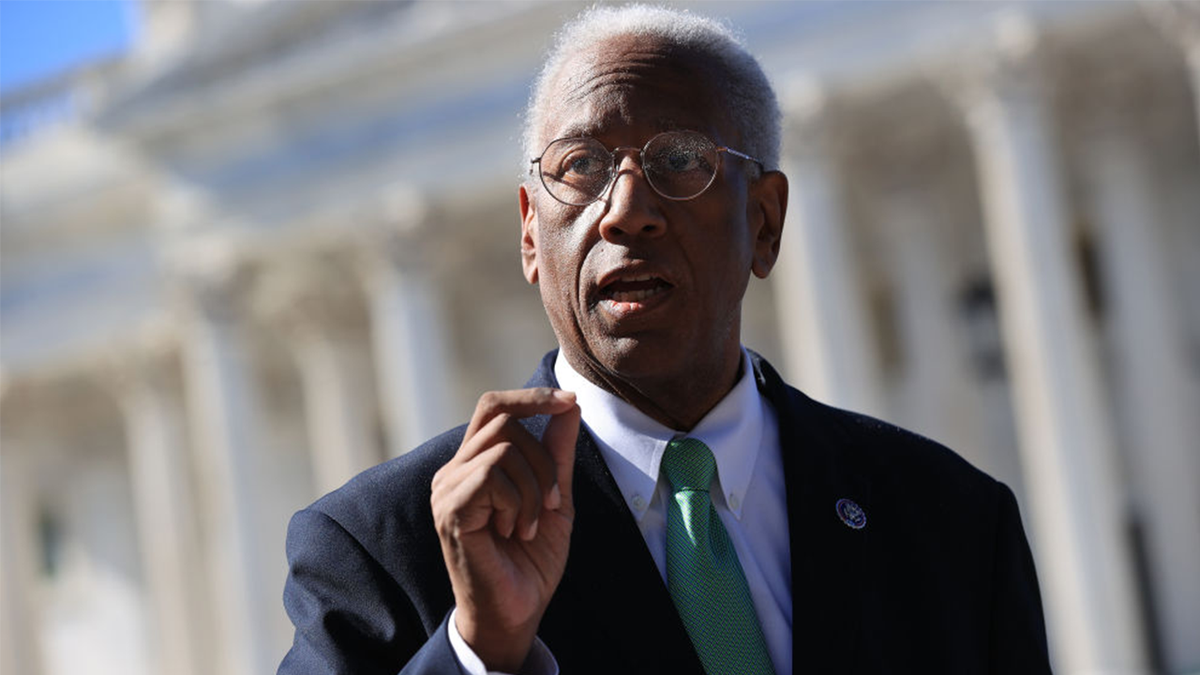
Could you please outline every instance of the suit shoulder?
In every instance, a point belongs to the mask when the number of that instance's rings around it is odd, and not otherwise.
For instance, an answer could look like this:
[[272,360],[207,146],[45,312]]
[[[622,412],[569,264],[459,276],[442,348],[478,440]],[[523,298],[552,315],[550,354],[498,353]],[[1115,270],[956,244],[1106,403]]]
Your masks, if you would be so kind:
[[822,445],[832,451],[830,461],[846,484],[868,486],[869,504],[862,504],[872,512],[879,543],[894,551],[923,552],[931,557],[946,537],[957,537],[961,542],[974,541],[979,551],[987,549],[1006,512],[1015,512],[1015,502],[1008,488],[942,444],[900,427],[869,416],[821,405],[816,415],[822,419],[828,435]]
[[351,479],[341,487],[318,499],[308,508],[324,513],[355,535],[361,528],[373,529],[379,527],[381,520],[395,520],[408,521],[413,525],[428,521],[430,509],[429,503],[432,478],[439,468],[449,461],[459,446],[465,433],[465,424],[433,438],[407,453],[365,470]]
[[840,447],[863,470],[872,475],[873,480],[922,488],[933,493],[954,492],[958,493],[997,494],[1000,483],[943,444],[897,425],[860,413],[837,408],[813,401],[794,389],[794,394],[805,398],[815,409],[815,413],[823,422],[832,443]]
[[[465,432],[465,426],[440,435],[400,457],[385,462],[363,472],[292,517],[288,530],[287,550],[290,569],[284,599],[297,627],[298,645],[303,622],[306,634],[317,634],[319,641],[346,640],[331,648],[340,659],[344,650],[356,650],[355,658],[376,660],[379,667],[395,673],[445,617],[453,598],[430,508],[430,483],[435,472],[453,456]],[[388,634],[387,656],[381,658],[384,648],[371,641]],[[376,631],[368,641],[355,631]]]

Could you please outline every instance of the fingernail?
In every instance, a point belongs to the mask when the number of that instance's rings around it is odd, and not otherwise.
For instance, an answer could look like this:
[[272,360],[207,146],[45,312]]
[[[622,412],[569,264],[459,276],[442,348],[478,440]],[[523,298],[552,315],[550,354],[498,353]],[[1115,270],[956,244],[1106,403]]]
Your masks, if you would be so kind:
[[574,392],[567,391],[559,389],[554,391],[554,396],[560,400],[566,402],[572,403],[576,400],[576,396]]
[[549,494],[547,508],[551,510],[557,510],[561,505],[562,501],[561,492],[557,484],[552,486],[552,488]]
[[533,539],[536,535],[538,527],[538,521],[533,521],[524,534],[522,538],[528,541]]

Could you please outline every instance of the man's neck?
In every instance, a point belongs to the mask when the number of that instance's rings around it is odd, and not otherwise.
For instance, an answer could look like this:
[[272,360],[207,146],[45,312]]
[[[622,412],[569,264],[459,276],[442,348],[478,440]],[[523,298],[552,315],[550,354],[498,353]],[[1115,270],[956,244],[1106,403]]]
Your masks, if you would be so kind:
[[564,353],[567,361],[576,372],[594,384],[627,402],[651,418],[672,429],[684,432],[690,431],[729,393],[741,377],[742,363],[740,346],[731,357],[709,367],[698,367],[681,376],[665,378],[641,378],[636,381],[605,369],[593,359]]

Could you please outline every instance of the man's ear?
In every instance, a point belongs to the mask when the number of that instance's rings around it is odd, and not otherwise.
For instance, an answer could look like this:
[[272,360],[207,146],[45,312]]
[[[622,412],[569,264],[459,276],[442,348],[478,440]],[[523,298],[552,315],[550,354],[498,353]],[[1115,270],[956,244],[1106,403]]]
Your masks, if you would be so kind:
[[526,187],[523,183],[519,188],[519,205],[522,223],[521,228],[521,254],[524,276],[530,284],[536,284],[538,280],[537,253],[537,221],[536,210]]
[[788,182],[786,177],[781,171],[766,171],[750,185],[748,197],[748,219],[754,239],[754,252],[751,268],[756,277],[764,279],[768,276],[778,257],[788,198]]

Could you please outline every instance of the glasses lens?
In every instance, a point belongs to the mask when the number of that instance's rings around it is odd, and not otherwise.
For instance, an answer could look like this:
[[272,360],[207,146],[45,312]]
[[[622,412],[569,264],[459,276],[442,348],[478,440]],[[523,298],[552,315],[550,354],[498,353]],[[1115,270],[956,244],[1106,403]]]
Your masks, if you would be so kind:
[[569,138],[556,140],[547,147],[539,164],[542,183],[549,193],[557,199],[568,204],[584,205],[593,201],[603,192],[611,177],[613,162],[612,156],[604,146],[594,139],[583,138],[579,139]]
[[715,145],[701,133],[683,131],[663,133],[652,139],[645,148],[643,169],[650,183],[663,195],[676,199],[688,199],[699,195],[712,183],[717,171],[718,152]]

